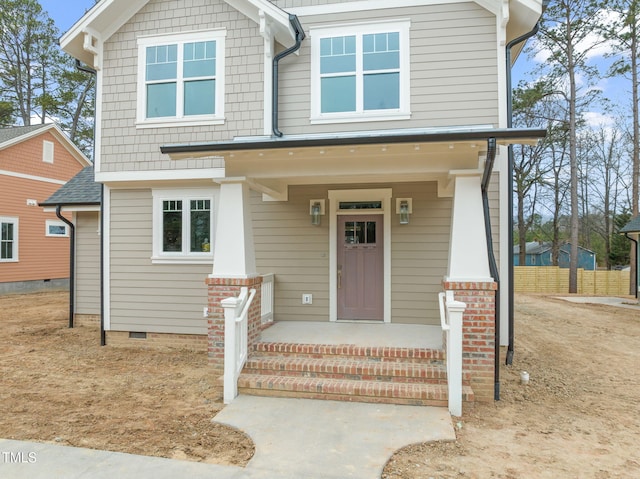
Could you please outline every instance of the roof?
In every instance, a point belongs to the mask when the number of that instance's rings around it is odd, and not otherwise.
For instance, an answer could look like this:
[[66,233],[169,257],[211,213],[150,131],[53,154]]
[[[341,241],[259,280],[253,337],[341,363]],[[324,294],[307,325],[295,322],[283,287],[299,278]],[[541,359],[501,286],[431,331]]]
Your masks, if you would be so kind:
[[420,129],[388,130],[365,132],[332,133],[313,135],[292,135],[280,137],[247,137],[237,138],[231,141],[169,145],[161,146],[161,153],[171,155],[176,154],[209,152],[216,153],[239,151],[336,146],[345,146],[375,144],[396,144],[443,143],[459,141],[479,141],[494,138],[501,144],[534,143],[545,137],[547,133],[545,129],[520,129],[516,128],[506,129],[484,128],[456,128],[452,129]]
[[47,132],[54,136],[63,147],[83,166],[88,166],[92,163],[61,129],[54,123],[47,123],[35,125],[4,128],[0,129],[0,150],[7,148]]
[[47,126],[46,124],[39,124],[30,126],[14,127],[4,128],[0,129],[0,145],[6,142],[16,139],[33,132],[43,128]]
[[[527,242],[525,248],[527,254],[538,255],[544,253],[548,251],[552,248],[552,242],[542,242],[535,241],[531,242]],[[570,243],[566,242],[560,245],[559,249],[563,251],[567,251],[570,246]],[[514,245],[514,254],[519,254],[520,251],[519,244]],[[595,253],[594,252],[584,247],[578,246],[578,249],[584,251],[591,253]]]
[[639,215],[632,218],[620,231],[620,233],[640,233],[640,215]]
[[77,205],[100,205],[101,201],[101,184],[95,182],[93,165],[83,169],[45,201],[40,203],[40,206]]

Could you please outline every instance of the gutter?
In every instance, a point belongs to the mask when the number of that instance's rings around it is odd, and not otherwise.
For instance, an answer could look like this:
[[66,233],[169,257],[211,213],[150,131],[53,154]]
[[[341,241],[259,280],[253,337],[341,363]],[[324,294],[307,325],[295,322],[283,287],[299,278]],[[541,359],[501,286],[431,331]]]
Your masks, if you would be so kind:
[[[100,230],[101,234],[100,247],[100,279],[99,283],[100,293],[100,346],[106,346],[106,334],[104,326],[104,313],[105,309],[104,304],[104,239],[104,184],[101,184],[100,217]],[[81,71],[96,76],[97,72],[96,70],[87,66],[83,66],[80,60],[76,58],[76,68]],[[95,166],[95,131],[96,127],[95,122],[95,115],[94,117],[93,160]]]
[[494,251],[491,230],[490,210],[489,206],[488,189],[495,160],[496,152],[496,138],[492,137],[487,140],[487,152],[483,177],[481,185],[486,239],[487,243],[488,257],[490,273],[497,285],[495,300],[495,339],[494,378],[494,401],[500,401],[500,357],[500,278]]
[[282,138],[283,134],[278,128],[278,66],[281,59],[299,50],[301,44],[305,37],[305,33],[296,15],[289,14],[289,21],[295,33],[295,44],[285,50],[274,56],[273,60],[272,77],[272,131],[274,136]]
[[58,204],[56,207],[56,216],[62,221],[70,227],[70,262],[69,285],[69,328],[74,328],[75,298],[75,225],[61,214],[61,209],[62,205]]
[[[508,146],[507,176],[508,192],[508,202],[507,207],[509,216],[508,221],[508,235],[507,239],[508,251],[508,345],[505,364],[510,366],[513,362],[515,333],[514,335],[514,293],[513,234],[514,223],[513,220],[513,177],[514,173],[513,163],[514,159],[513,144]],[[525,41],[538,33],[540,24],[539,20],[532,30],[510,41],[506,46],[506,70],[507,104],[507,128],[512,128],[513,124],[513,102],[512,83],[511,50],[517,44]],[[543,4],[543,9],[546,8],[546,0]]]

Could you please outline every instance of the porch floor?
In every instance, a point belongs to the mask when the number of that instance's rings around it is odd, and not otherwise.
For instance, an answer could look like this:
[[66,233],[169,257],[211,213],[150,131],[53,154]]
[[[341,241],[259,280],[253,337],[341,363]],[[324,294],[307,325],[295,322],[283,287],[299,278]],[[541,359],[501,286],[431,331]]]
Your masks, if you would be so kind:
[[442,330],[440,326],[384,323],[352,323],[330,322],[294,321],[279,321],[263,331],[261,337],[260,342],[296,343],[301,344],[349,344],[359,346],[364,346],[435,349],[442,349]]

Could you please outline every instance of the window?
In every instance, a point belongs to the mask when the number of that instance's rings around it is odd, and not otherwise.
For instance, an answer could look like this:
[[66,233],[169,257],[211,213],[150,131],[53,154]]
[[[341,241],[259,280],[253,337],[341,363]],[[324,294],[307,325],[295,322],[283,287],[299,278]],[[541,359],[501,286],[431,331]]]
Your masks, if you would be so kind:
[[154,260],[177,260],[196,261],[203,260],[208,263],[213,257],[213,208],[214,200],[211,190],[198,190],[177,191],[165,190],[154,190],[154,237],[153,242]]
[[18,218],[4,217],[0,217],[0,262],[18,262]]
[[46,141],[43,141],[43,162],[53,164],[54,162],[54,143],[49,141],[44,140]]
[[224,122],[224,46],[225,30],[210,31],[157,37],[143,37],[138,40],[138,126],[165,126],[207,124],[220,124]]
[[45,233],[47,237],[65,237],[69,236],[68,231],[68,227],[64,222],[60,221],[50,220],[46,220],[46,229]]
[[312,123],[405,119],[410,118],[409,66],[409,21],[363,25],[345,25],[338,27],[311,29],[312,42]]

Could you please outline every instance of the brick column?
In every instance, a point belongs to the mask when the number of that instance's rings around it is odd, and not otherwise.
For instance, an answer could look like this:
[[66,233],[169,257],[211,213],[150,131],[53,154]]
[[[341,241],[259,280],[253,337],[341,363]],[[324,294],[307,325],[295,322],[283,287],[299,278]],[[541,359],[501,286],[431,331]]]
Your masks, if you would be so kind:
[[463,346],[462,350],[463,362],[463,373],[469,373],[474,394],[476,400],[483,402],[493,401],[494,397],[495,338],[495,295],[497,287],[496,282],[469,282],[443,281],[443,289],[454,291],[455,300],[463,302],[467,306],[463,316]]
[[256,289],[256,294],[249,309],[248,318],[248,350],[251,351],[252,347],[260,338],[261,324],[261,290],[262,276],[247,278],[207,278],[209,315],[208,320],[208,356],[209,364],[221,377],[224,372],[224,331],[225,327],[224,310],[220,303],[225,298],[239,296],[242,286],[251,289]]

